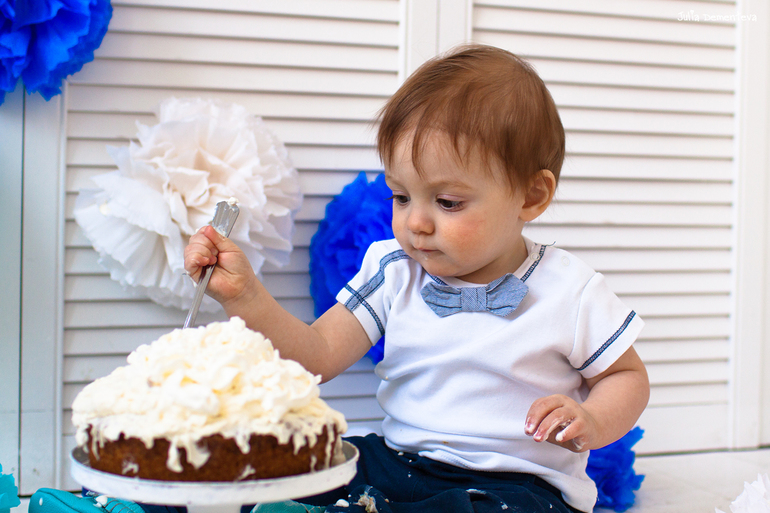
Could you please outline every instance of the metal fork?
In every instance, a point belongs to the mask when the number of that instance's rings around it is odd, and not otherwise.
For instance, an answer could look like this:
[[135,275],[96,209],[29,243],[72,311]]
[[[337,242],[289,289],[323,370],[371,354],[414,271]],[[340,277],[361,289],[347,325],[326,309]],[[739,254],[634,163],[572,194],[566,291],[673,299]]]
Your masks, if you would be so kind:
[[[239,208],[236,201],[232,200],[226,201],[222,201],[217,204],[215,214],[213,219],[210,223],[214,229],[222,235],[228,237],[237,219],[239,212]],[[183,327],[188,328],[193,326],[204,294],[216,264],[204,266],[198,283],[195,292],[192,303]]]

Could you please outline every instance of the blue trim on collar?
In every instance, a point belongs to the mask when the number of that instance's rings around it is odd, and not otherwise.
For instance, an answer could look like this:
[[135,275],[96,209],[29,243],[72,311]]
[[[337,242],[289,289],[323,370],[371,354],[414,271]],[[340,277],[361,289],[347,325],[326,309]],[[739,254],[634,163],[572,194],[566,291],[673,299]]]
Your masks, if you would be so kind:
[[547,246],[542,244],[541,246],[537,260],[534,262],[532,264],[522,277],[520,281],[525,282],[533,272],[542,259]]

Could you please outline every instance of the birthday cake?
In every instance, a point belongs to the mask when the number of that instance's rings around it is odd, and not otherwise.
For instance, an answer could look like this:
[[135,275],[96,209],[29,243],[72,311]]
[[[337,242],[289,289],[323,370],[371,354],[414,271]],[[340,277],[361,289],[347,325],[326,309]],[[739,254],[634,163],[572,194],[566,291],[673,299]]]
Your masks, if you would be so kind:
[[319,378],[308,372],[299,363],[281,358],[268,339],[246,327],[243,320],[234,316],[229,322],[213,323],[204,327],[175,330],[149,345],[142,345],[128,356],[128,364],[86,386],[74,400],[72,417],[78,445],[85,449],[93,469],[129,477],[173,481],[235,481],[271,478],[305,473],[329,468],[341,458],[341,435],[347,429],[344,417],[320,399]]

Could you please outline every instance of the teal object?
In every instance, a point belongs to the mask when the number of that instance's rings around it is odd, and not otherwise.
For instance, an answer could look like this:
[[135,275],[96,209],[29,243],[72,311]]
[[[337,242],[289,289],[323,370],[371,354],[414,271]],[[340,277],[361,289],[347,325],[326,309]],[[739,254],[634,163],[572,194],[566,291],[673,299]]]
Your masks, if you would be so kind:
[[2,465],[0,465],[0,513],[10,513],[10,509],[19,506],[21,502],[18,496],[18,489],[12,474],[2,474]]
[[41,488],[32,495],[29,505],[29,513],[97,513],[101,511],[109,513],[145,513],[144,509],[136,503],[128,501],[105,497],[101,499],[102,503],[97,506],[97,495],[91,495],[84,497],[79,497],[69,492],[46,488]]

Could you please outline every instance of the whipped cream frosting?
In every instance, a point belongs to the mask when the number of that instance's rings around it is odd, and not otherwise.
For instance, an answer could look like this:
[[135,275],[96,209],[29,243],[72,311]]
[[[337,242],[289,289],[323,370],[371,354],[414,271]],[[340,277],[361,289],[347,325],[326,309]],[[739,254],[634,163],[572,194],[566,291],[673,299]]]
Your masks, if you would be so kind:
[[[142,440],[147,448],[151,448],[155,439],[168,439],[170,443],[167,465],[170,470],[182,472],[179,449],[184,447],[189,462],[198,469],[207,461],[209,453],[197,445],[202,438],[217,434],[234,439],[242,452],[248,453],[250,435],[273,435],[283,444],[292,443],[296,452],[307,444],[315,444],[324,427],[342,434],[347,428],[343,415],[331,409],[320,397],[320,376],[314,376],[295,361],[281,359],[279,353],[263,335],[248,329],[242,319],[234,317],[228,322],[215,322],[203,327],[174,330],[149,345],[142,345],[128,356],[128,364],[86,386],[74,400],[72,421],[77,429],[76,440],[79,446],[87,446],[89,428],[92,442],[87,450],[95,451],[108,440],[115,441],[122,435]],[[331,442],[327,450],[329,462],[331,456]]]

